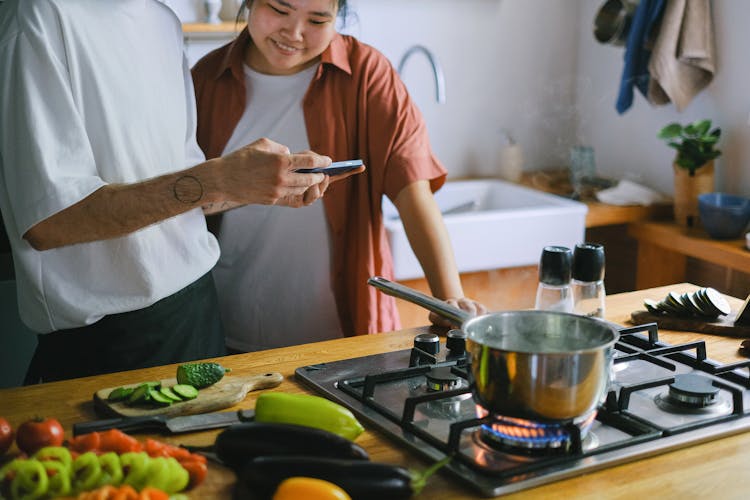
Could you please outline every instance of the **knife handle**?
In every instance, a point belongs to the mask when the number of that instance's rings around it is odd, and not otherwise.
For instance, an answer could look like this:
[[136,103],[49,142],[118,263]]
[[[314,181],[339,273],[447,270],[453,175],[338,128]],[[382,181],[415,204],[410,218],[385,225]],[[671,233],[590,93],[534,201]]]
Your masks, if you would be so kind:
[[132,432],[144,430],[163,430],[165,427],[166,417],[162,415],[151,415],[147,416],[140,416],[99,420],[73,424],[73,435],[76,436],[97,431],[103,431],[111,429],[118,429],[127,432]]

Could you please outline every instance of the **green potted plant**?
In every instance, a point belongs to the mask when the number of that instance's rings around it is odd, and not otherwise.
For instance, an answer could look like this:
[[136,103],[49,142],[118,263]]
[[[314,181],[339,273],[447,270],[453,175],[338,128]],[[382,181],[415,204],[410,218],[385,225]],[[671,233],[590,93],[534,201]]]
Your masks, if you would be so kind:
[[693,226],[698,217],[698,194],[714,191],[714,160],[721,155],[721,151],[716,147],[721,135],[721,129],[717,127],[712,129],[712,120],[705,119],[696,121],[684,126],[678,123],[670,123],[659,131],[658,138],[666,141],[668,145],[677,151],[673,166],[675,177],[674,207],[675,219],[678,224],[689,227]]

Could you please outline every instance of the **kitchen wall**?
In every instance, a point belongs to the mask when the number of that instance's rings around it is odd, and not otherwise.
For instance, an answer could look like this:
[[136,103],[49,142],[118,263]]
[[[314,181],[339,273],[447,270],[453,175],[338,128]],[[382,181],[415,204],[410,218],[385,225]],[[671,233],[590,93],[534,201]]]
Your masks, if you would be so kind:
[[[659,128],[672,121],[688,122],[700,118],[712,118],[725,132],[721,144],[724,154],[717,162],[717,189],[750,195],[750,173],[745,166],[750,160],[749,124],[750,94],[746,91],[750,70],[744,50],[750,45],[750,32],[744,29],[744,21],[750,17],[750,1],[724,0],[713,2],[719,71],[712,84],[680,114],[673,106],[651,107],[637,91],[633,106],[622,117],[614,109],[623,63],[624,48],[596,43],[592,33],[593,20],[602,0],[349,0],[352,13],[343,29],[380,49],[395,65],[412,44],[423,44],[435,53],[445,73],[447,103],[435,103],[435,89],[427,59],[418,53],[409,60],[402,76],[427,121],[433,146],[453,177],[497,174],[497,154],[505,143],[504,128],[523,146],[526,171],[567,165],[569,147],[580,142],[594,146],[598,173],[613,178],[628,178],[671,194],[673,151],[655,137]],[[167,0],[184,20],[199,20],[201,15],[201,0]],[[235,0],[225,0],[224,19],[233,19]]]
[[527,165],[537,167],[557,165],[566,158],[568,148],[575,140],[576,107],[574,101],[577,77],[576,67],[578,38],[575,28],[578,17],[578,3],[567,0],[358,0],[351,2],[360,19],[352,19],[348,31],[380,49],[395,64],[412,44],[422,44],[434,52],[443,67],[446,81],[446,104],[436,104],[434,86],[427,59],[418,54],[409,59],[402,76],[410,91],[426,118],[433,146],[453,177],[496,174],[497,170],[497,154],[506,141],[501,129],[507,129],[523,147]]
[[578,49],[578,73],[589,77],[579,80],[575,100],[579,108],[577,130],[582,140],[594,146],[599,169],[605,175],[618,178],[627,177],[671,194],[673,190],[673,176],[671,168],[674,152],[655,136],[663,125],[673,121],[685,123],[698,119],[709,118],[724,129],[720,147],[725,154],[717,160],[716,189],[750,196],[750,126],[748,122],[750,111],[750,93],[747,88],[750,77],[750,67],[746,50],[750,45],[750,33],[746,28],[746,22],[750,17],[750,3],[742,0],[718,0],[712,2],[717,49],[718,71],[711,85],[694,99],[688,107],[679,114],[672,104],[662,107],[652,107],[637,91],[633,106],[621,116],[613,109],[618,89],[617,83],[622,70],[623,48],[598,44],[591,34],[591,22],[603,0],[579,0],[580,14]]
[[673,192],[671,164],[675,153],[655,136],[660,128],[673,120],[685,123],[707,117],[723,128],[722,157],[717,162],[716,189],[750,196],[750,94],[747,90],[750,73],[745,47],[750,46],[750,32],[744,28],[750,16],[750,2],[739,0],[712,1],[718,68],[714,81],[680,114],[672,105],[652,107],[637,91],[633,106],[623,115],[616,114],[615,105],[623,64],[624,48],[597,43],[592,34],[593,19],[604,0],[356,0],[355,4],[361,18],[353,32],[382,50],[395,63],[411,43],[421,43],[434,50],[442,62],[447,82],[447,105],[435,104],[426,62],[411,59],[402,76],[426,116],[434,147],[454,177],[494,172],[494,157],[503,143],[497,129],[507,126],[524,148],[527,171],[567,164],[568,147],[579,142],[594,146],[599,174],[614,178],[629,178],[669,194]]

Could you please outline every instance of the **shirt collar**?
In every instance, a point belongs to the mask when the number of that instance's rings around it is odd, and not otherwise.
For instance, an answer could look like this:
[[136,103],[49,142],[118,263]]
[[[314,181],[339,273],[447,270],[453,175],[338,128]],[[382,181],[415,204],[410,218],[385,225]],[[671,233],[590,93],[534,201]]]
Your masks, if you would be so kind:
[[352,72],[349,60],[345,39],[341,34],[337,33],[334,37],[326,50],[321,54],[321,62],[325,64],[330,64],[351,75]]
[[214,79],[219,79],[226,71],[230,71],[235,79],[241,80],[244,74],[243,69],[245,48],[251,41],[249,34],[247,30],[247,26],[244,26],[237,37],[230,43],[229,47],[217,69]]
[[[244,78],[244,73],[243,69],[245,49],[248,43],[252,43],[252,41],[245,25],[234,41],[230,43],[228,50],[221,62],[214,77],[216,79],[220,78],[226,71],[230,71],[235,79],[240,80]],[[317,72],[320,76],[323,66],[330,64],[351,75],[351,69],[343,36],[337,32],[329,45],[321,55],[321,71]]]

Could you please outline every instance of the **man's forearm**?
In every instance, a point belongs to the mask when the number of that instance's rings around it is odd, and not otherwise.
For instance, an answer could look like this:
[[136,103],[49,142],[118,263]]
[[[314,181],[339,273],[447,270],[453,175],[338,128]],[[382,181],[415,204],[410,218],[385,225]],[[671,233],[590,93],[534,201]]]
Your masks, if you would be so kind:
[[240,203],[224,202],[219,203],[209,203],[202,206],[203,211],[205,215],[212,215],[222,213],[226,211],[244,205]]
[[212,172],[210,161],[189,169],[131,184],[108,184],[77,203],[40,222],[25,233],[24,237],[36,250],[45,250],[73,244],[120,237],[169,218],[205,205],[217,205],[222,203],[219,195],[220,189]]
[[36,250],[45,250],[67,245],[119,237],[195,208],[202,208],[206,212],[213,213],[237,206],[252,203],[297,206],[308,204],[323,195],[328,184],[327,177],[323,174],[296,173],[296,169],[324,167],[331,163],[330,158],[310,152],[290,154],[286,147],[267,139],[261,139],[224,157],[212,159],[186,170],[131,184],[111,184],[103,187],[84,199],[37,224],[23,235]]

